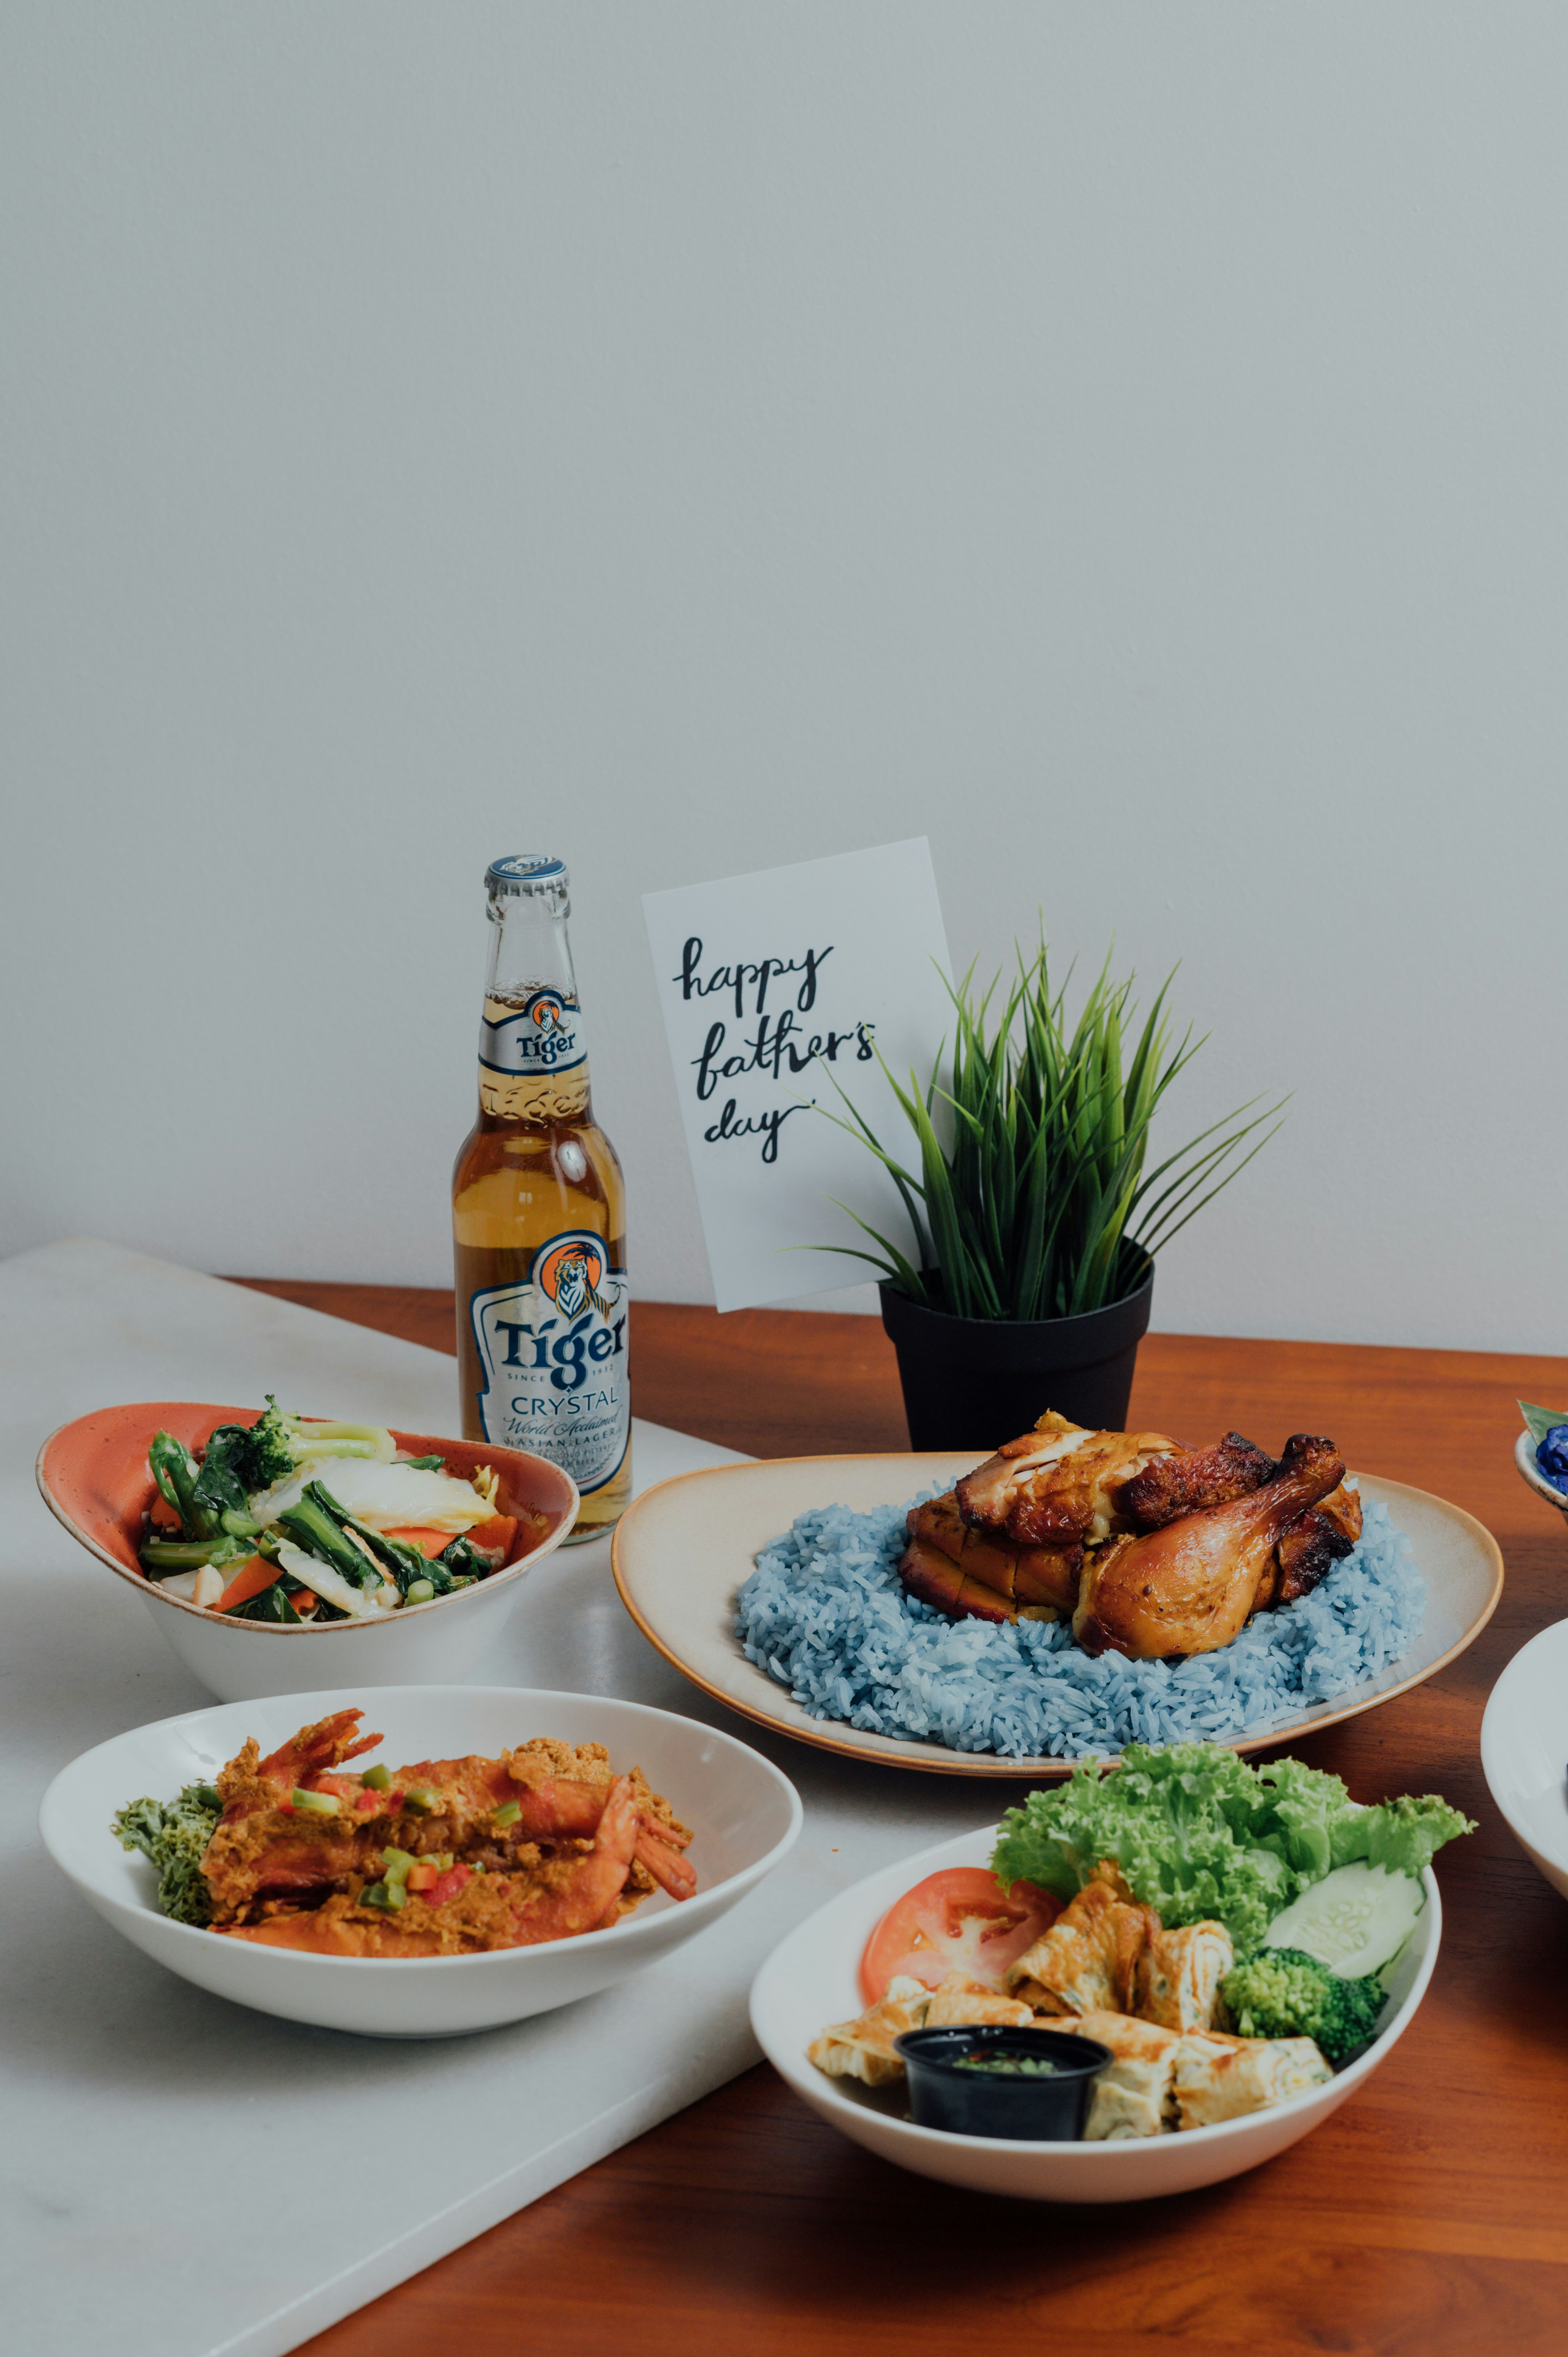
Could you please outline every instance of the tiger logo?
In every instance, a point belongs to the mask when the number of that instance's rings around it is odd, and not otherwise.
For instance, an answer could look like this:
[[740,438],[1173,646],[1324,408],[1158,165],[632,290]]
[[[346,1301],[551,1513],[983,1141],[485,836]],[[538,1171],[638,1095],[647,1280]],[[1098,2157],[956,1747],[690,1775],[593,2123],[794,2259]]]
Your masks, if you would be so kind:
[[603,1239],[588,1232],[580,1232],[554,1240],[542,1254],[533,1272],[533,1281],[566,1320],[575,1320],[590,1304],[607,1322],[624,1296],[624,1285],[606,1283],[606,1248]]

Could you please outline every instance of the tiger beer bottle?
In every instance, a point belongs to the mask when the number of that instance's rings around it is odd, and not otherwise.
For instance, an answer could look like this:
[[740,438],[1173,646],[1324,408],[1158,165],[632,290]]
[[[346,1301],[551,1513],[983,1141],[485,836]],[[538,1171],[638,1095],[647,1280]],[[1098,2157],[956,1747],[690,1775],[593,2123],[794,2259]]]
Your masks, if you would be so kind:
[[496,860],[486,873],[492,943],[479,1043],[478,1121],[458,1155],[452,1181],[462,1435],[546,1455],[572,1476],[583,1495],[574,1542],[592,1538],[615,1524],[631,1494],[624,1186],[618,1157],[593,1117],[585,1038],[567,939],[568,873],[560,859],[523,856]]

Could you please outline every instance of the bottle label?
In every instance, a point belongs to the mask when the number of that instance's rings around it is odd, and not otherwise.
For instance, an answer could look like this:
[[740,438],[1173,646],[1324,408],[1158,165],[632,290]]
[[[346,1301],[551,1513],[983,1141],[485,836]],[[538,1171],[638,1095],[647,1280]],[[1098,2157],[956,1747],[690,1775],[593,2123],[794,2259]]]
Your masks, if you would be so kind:
[[[511,1077],[534,1077],[564,1072],[586,1062],[586,1047],[581,1010],[553,988],[543,987],[532,991],[521,1007],[489,1001],[480,1024],[479,1061],[482,1068]],[[493,1017],[488,1009],[492,1003],[499,1009]]]
[[584,1494],[603,1488],[621,1467],[629,1437],[626,1269],[609,1266],[605,1238],[590,1229],[557,1233],[535,1252],[528,1281],[476,1291],[470,1299],[470,1317],[480,1364],[479,1417],[486,1438],[550,1458],[571,1476]]

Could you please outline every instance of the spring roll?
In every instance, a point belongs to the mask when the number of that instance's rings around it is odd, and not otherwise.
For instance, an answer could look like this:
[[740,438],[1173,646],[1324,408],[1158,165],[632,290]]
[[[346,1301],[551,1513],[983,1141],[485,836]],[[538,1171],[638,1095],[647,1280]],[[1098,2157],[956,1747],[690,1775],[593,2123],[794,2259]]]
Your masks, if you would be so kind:
[[857,2019],[825,2029],[808,2050],[808,2058],[828,2076],[853,2076],[874,2087],[905,2077],[905,2067],[893,2044],[897,2036],[916,2028],[1000,2024],[1010,2027],[1032,2027],[1035,2018],[1027,2002],[1004,1996],[957,1970],[948,1975],[933,1994],[910,1977],[895,1977],[883,1999]]
[[1003,1996],[957,1971],[947,1975],[930,1998],[923,2026],[929,2028],[998,2024],[1010,2027],[1035,2027],[1035,2015],[1028,2002]]
[[1054,2015],[1104,2010],[1131,2015],[1134,2007],[1138,1962],[1160,1923],[1154,1910],[1132,1901],[1118,1870],[1107,1860],[1079,1891],[1047,1933],[1008,1968],[1006,1978],[1009,1993],[1025,1998],[1039,2012]]
[[1212,1921],[1179,1928],[1154,1930],[1137,1965],[1135,2011],[1140,2018],[1171,2029],[1207,2031],[1214,2026],[1221,1982],[1235,1960],[1232,1943],[1223,1925]]
[[931,1993],[910,1977],[896,1976],[882,1999],[856,2019],[828,2028],[807,2049],[807,2058],[826,2075],[854,2077],[871,2087],[905,2077],[905,2065],[894,2048],[894,2040],[908,2031],[924,2026]]
[[1200,2128],[1266,2108],[1330,2079],[1333,2072],[1311,2039],[1247,2040],[1211,2033],[1185,2035],[1176,2057],[1174,2088],[1180,2128]]
[[1083,2140],[1128,2140],[1170,2132],[1177,2126],[1173,2082],[1176,2058],[1184,2041],[1180,2034],[1113,2010],[1098,2010],[1052,2021],[1051,2028],[1096,2040],[1110,2050],[1114,2059],[1095,2083]]

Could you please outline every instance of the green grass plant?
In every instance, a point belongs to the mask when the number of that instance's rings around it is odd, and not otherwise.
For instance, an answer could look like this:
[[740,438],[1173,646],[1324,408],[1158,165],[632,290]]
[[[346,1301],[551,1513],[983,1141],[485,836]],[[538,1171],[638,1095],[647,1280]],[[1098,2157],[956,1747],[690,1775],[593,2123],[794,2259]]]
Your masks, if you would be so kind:
[[1112,1305],[1139,1288],[1155,1254],[1248,1163],[1277,1130],[1283,1100],[1254,1114],[1257,1098],[1150,1167],[1151,1125],[1166,1092],[1204,1043],[1188,1031],[1176,1043],[1167,976],[1140,1028],[1132,998],[1135,977],[1113,983],[1109,960],[1069,1028],[1063,988],[1052,989],[1044,942],[1001,997],[1001,974],[980,993],[971,970],[951,991],[956,1018],[949,1086],[938,1085],[947,1042],[925,1087],[912,1071],[907,1091],[883,1065],[914,1138],[913,1169],[886,1149],[835,1080],[846,1115],[829,1113],[880,1161],[897,1187],[914,1232],[913,1258],[840,1203],[881,1252],[849,1246],[824,1247],[870,1263],[897,1291],[933,1309],[964,1318],[1023,1322],[1079,1315]]

